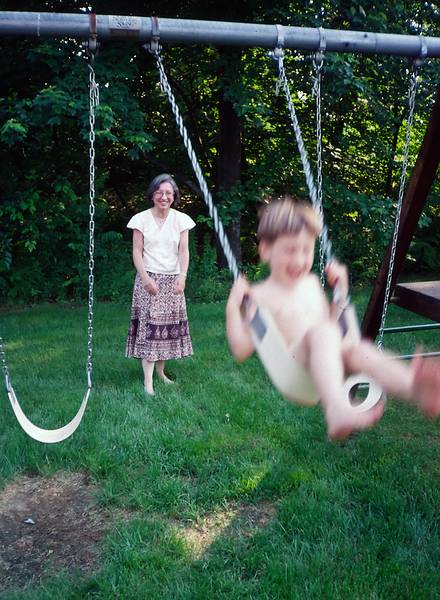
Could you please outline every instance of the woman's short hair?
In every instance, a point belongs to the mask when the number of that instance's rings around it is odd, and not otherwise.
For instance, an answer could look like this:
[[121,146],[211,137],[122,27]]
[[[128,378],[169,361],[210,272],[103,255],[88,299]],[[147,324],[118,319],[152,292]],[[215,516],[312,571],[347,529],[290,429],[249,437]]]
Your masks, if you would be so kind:
[[174,179],[169,173],[163,173],[156,176],[150,183],[147,189],[146,193],[147,197],[147,201],[152,201],[153,195],[159,188],[161,184],[166,182],[170,183],[173,189],[174,195],[173,205],[177,206],[180,200],[180,192],[178,187]]
[[263,206],[259,214],[259,223],[257,233],[257,237],[259,241],[273,242],[280,236],[286,234],[297,234],[304,228],[310,232],[314,237],[318,237],[322,228],[322,220],[320,216],[310,203],[289,195],[276,198],[269,198]]

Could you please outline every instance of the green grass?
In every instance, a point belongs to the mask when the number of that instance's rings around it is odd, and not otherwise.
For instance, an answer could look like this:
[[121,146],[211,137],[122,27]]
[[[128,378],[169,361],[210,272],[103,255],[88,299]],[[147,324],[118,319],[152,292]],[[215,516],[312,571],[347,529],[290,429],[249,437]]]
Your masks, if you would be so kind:
[[[132,508],[134,517],[113,526],[101,546],[101,568],[94,576],[54,574],[38,587],[0,594],[0,598],[51,599],[55,598],[242,599],[327,598],[343,599],[410,598],[439,598],[440,585],[439,564],[440,558],[439,514],[440,498],[439,424],[427,421],[414,409],[399,402],[389,402],[383,419],[377,426],[342,443],[328,443],[320,408],[300,408],[287,403],[273,390],[256,358],[238,366],[229,354],[224,333],[224,304],[190,305],[189,312],[195,353],[193,358],[168,363],[170,372],[178,381],[172,388],[157,383],[155,399],[147,399],[143,393],[140,364],[123,356],[130,308],[98,303],[95,313],[94,389],[86,414],[77,432],[64,443],[46,446],[27,438],[17,424],[4,392],[0,406],[0,489],[20,473],[51,475],[59,471],[87,471],[99,487],[98,504],[111,510]],[[2,311],[2,327],[13,386],[26,413],[41,427],[59,427],[74,415],[85,391],[86,309],[44,305],[27,309]],[[198,555],[182,534],[182,528],[232,510],[233,517]],[[235,509],[248,504],[272,506],[273,518],[247,531]],[[392,308],[389,324],[421,321],[417,317]],[[415,344],[407,334],[392,340],[397,352],[410,352]],[[426,348],[439,349],[439,332],[418,333]],[[365,301],[364,293],[354,297],[361,306]]]

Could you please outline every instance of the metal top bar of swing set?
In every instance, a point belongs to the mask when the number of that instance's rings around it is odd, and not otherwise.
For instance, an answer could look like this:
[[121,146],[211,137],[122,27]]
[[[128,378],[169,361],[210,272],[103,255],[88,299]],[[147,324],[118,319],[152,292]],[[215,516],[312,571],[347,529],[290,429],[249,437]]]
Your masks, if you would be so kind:
[[397,55],[411,57],[440,57],[440,37],[393,34],[300,27],[228,22],[149,17],[61,13],[50,13],[0,11],[0,36],[65,37],[87,40],[93,32],[99,39],[137,41],[145,43],[158,38],[161,44],[202,44],[273,48],[280,44],[287,48],[305,51],[319,50],[324,36],[326,51],[371,54]]

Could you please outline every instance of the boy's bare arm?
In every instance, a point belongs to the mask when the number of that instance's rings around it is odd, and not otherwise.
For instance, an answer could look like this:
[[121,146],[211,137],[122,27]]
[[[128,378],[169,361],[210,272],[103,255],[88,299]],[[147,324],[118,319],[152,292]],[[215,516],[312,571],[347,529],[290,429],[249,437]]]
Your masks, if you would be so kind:
[[338,288],[338,293],[341,298],[347,298],[349,291],[349,283],[348,272],[347,267],[343,264],[335,260],[330,261],[326,268],[326,277],[329,284],[331,288]]
[[244,296],[250,292],[250,287],[246,280],[240,277],[235,283],[232,288],[229,296],[226,308],[226,331],[227,337],[232,354],[240,362],[242,362],[251,356],[255,349],[248,326],[243,313],[243,302]]

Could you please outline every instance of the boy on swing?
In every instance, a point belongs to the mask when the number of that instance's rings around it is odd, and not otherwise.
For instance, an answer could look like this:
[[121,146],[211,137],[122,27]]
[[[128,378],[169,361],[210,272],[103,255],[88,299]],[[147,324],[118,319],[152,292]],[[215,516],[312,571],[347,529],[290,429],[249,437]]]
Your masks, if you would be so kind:
[[[255,348],[243,309],[243,302],[247,295],[253,303],[269,311],[288,345],[301,365],[310,372],[322,403],[330,439],[343,439],[353,431],[369,428],[382,417],[384,403],[380,402],[365,412],[356,411],[343,392],[344,374],[363,372],[376,380],[386,393],[413,402],[428,417],[435,418],[440,412],[440,363],[431,359],[414,358],[410,366],[379,350],[369,341],[342,337],[338,319],[345,306],[328,303],[317,276],[310,272],[313,265],[315,242],[321,231],[321,219],[311,205],[286,196],[272,201],[263,209],[258,228],[259,252],[262,262],[267,263],[270,270],[268,278],[251,286],[244,278],[239,278],[232,287],[226,307],[226,331],[232,354],[240,363],[251,356]],[[346,268],[335,260],[327,265],[326,275],[329,284],[333,289],[337,284],[339,297],[348,298],[348,276]]]

